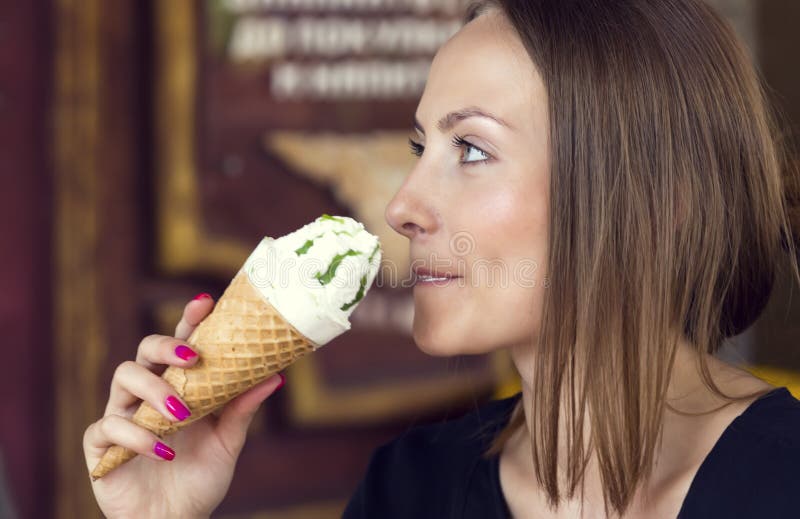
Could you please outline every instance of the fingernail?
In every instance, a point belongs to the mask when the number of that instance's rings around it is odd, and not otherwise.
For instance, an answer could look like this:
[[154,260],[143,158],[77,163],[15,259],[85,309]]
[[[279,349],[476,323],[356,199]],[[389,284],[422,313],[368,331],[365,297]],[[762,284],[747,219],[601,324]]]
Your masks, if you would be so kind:
[[193,298],[193,300],[198,300],[206,298],[211,298],[211,295],[207,293],[200,293]]
[[196,356],[198,354],[186,345],[180,345],[175,348],[175,355],[184,360],[188,360]]
[[174,459],[175,453],[173,449],[164,444],[160,442],[156,442],[154,445],[153,450],[155,454],[164,459],[170,461]]
[[181,421],[185,419],[191,415],[191,412],[174,396],[170,396],[165,400],[165,404],[167,408],[177,419]]
[[285,376],[281,373],[279,373],[279,378],[280,376],[281,380],[280,384],[276,387],[275,391],[276,391],[281,388],[285,385],[286,380]]

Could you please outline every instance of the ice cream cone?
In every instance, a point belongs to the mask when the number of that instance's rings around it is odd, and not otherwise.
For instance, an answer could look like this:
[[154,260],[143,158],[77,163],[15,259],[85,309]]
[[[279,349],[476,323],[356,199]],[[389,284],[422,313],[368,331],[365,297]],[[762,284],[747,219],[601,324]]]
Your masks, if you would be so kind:
[[[190,408],[191,416],[175,424],[146,402],[142,402],[132,418],[133,422],[150,430],[160,437],[171,434],[218,409],[240,394],[350,329],[349,317],[374,281],[381,261],[380,242],[362,224],[348,217],[338,217],[325,214],[300,229],[276,239],[265,237],[253,251],[208,316],[198,326],[186,342],[199,353],[199,361],[191,368],[168,367],[162,376]],[[100,478],[116,467],[136,456],[135,452],[116,445],[108,449],[91,473],[93,481]]]
[[[174,387],[177,393],[187,404],[192,414],[184,421],[173,423],[146,402],[142,402],[132,419],[135,423],[148,429],[160,437],[171,434],[214,411],[250,388],[285,368],[301,357],[315,349],[316,345],[291,326],[250,282],[244,270],[240,270],[216,304],[212,312],[204,319],[187,340],[188,344],[200,354],[196,365],[187,369],[169,366],[161,376]],[[92,481],[96,480],[137,455],[134,451],[115,445],[108,449],[91,473]]]

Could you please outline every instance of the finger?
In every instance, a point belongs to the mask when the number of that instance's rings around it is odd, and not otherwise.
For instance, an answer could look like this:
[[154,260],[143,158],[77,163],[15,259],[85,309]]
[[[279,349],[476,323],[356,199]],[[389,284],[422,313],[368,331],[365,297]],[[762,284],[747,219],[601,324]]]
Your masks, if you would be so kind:
[[261,403],[279,389],[284,384],[285,380],[280,374],[276,374],[251,388],[226,404],[217,422],[216,429],[221,440],[226,446],[227,450],[236,456],[241,450],[245,442],[248,428]]
[[198,352],[182,340],[172,337],[154,334],[146,337],[141,341],[137,350],[136,362],[142,365],[151,371],[156,371],[164,365],[172,365],[180,367],[186,367],[193,366],[198,360]]
[[[189,367],[195,365],[199,358],[198,353],[188,345],[182,344],[180,340],[166,336],[154,334],[146,337],[142,340],[137,350],[136,362],[160,377],[165,364],[181,367]],[[115,372],[112,382],[109,400],[104,415],[117,414],[124,416],[131,416],[134,412],[128,408],[139,401],[140,397],[119,387],[118,374],[124,369],[130,368],[120,365]]]
[[213,310],[214,304],[213,298],[208,293],[202,293],[197,296],[191,301],[185,305],[182,317],[175,330],[175,337],[181,339],[187,339],[203,319]]
[[83,446],[88,470],[92,471],[108,448],[113,445],[119,445],[153,459],[162,461],[174,459],[174,451],[164,444],[155,434],[125,418],[117,415],[110,415],[100,419],[89,426],[84,433]]
[[118,366],[112,380],[110,395],[104,416],[115,414],[126,416],[131,412],[127,409],[140,399],[146,401],[155,409],[172,422],[179,422],[190,416],[191,412],[185,402],[178,397],[174,388],[162,378],[156,375],[143,366],[133,361],[126,361]]

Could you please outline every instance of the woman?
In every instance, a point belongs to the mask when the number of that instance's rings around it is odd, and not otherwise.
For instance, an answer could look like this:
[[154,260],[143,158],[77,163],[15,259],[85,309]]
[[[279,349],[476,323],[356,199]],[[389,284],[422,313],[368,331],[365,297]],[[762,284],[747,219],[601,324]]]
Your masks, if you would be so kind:
[[[416,429],[375,450],[366,475],[347,506],[344,517],[690,517],[775,516],[800,510],[789,486],[800,458],[800,403],[789,394],[713,357],[723,338],[744,331],[763,310],[784,252],[800,281],[780,174],[787,166],[777,140],[777,127],[753,67],[728,26],[699,0],[502,1],[474,5],[468,10],[467,24],[437,52],[417,112],[411,146],[419,161],[385,211],[388,223],[410,240],[411,259],[416,268],[414,338],[421,350],[438,357],[508,349],[522,380],[522,394],[490,404],[458,420]],[[140,457],[92,485],[99,504],[109,517],[169,512],[180,517],[207,516],[224,497],[251,418],[259,406],[280,384],[277,375],[231,402],[218,419],[207,418],[168,439],[180,454],[167,464]],[[164,403],[171,389],[152,372],[159,364],[192,365],[172,352],[213,307],[209,297],[188,303],[174,337],[150,336],[141,342],[136,362],[123,363],[115,374],[105,416],[87,428],[84,444],[89,471],[110,443],[122,444],[154,460],[155,436],[126,420],[126,412],[140,397],[172,417]],[[484,267],[488,263],[507,273],[506,283]],[[468,237],[467,249],[455,244]]]

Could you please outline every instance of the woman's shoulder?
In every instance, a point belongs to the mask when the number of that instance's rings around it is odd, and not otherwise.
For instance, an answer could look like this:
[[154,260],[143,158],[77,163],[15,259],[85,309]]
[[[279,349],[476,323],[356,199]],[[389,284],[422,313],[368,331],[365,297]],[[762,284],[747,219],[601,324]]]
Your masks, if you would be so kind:
[[800,449],[800,401],[791,393],[787,387],[776,387],[760,398],[735,420],[732,425],[733,429],[741,431],[740,438],[754,442],[754,444],[777,449],[784,447],[790,449]]
[[750,478],[754,474],[760,474],[761,481],[769,481],[771,476],[780,478],[791,474],[794,478],[800,466],[800,401],[785,387],[776,387],[755,401],[733,420],[716,446],[720,452],[712,451],[711,456],[718,471],[731,471]]
[[773,390],[745,412],[733,424],[740,433],[733,438],[739,440],[738,445],[743,453],[749,453],[750,467],[763,473],[763,483],[796,481],[800,471],[800,401],[785,387],[780,387]]
[[796,482],[800,472],[800,401],[785,387],[777,387],[757,400],[733,421],[701,467],[692,484],[685,508],[695,513],[680,517],[700,517],[704,514],[722,512],[721,507],[737,517],[777,517],[789,510],[800,510],[800,495],[796,490]]

